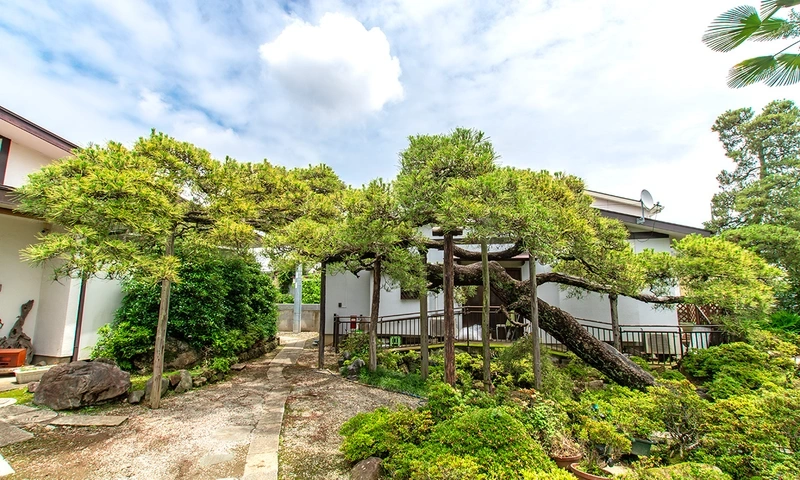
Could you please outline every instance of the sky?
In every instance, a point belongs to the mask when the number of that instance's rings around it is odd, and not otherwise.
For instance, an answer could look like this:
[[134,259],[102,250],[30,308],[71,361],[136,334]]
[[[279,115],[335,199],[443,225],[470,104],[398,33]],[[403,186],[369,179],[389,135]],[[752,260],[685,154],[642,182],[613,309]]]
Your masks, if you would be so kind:
[[392,179],[399,169],[398,153],[407,146],[409,135],[446,133],[457,127],[479,128],[491,138],[502,165],[570,173],[582,177],[590,189],[636,199],[645,188],[665,207],[657,219],[699,227],[710,215],[710,199],[718,188],[716,174],[732,165],[710,128],[719,113],[747,106],[759,111],[769,101],[782,98],[797,100],[798,86],[772,88],[760,85],[734,90],[724,84],[728,68],[742,59],[775,51],[775,44],[758,43],[724,54],[708,50],[699,40],[708,24],[724,10],[756,0],[673,0],[668,4],[637,0],[540,0],[505,2],[439,0],[339,1],[212,1],[78,0],[36,1],[0,0],[0,46],[2,53],[0,105],[80,145],[118,141],[129,144],[154,128],[209,150],[215,157],[255,162],[265,160],[290,167],[326,162],[349,184],[357,186],[377,177]]

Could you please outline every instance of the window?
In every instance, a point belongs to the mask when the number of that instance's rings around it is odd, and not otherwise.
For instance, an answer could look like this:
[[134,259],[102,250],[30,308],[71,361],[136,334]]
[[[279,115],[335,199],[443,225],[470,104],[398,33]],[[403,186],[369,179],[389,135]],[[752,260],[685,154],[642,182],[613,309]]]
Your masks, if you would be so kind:
[[5,177],[8,161],[11,140],[7,138],[0,136],[0,185],[5,185]]

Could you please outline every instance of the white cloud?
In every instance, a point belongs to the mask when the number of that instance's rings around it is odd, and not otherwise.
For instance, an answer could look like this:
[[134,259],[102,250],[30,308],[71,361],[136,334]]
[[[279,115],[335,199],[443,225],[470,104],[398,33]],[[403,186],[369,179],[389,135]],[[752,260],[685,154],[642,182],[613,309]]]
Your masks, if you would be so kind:
[[391,55],[389,42],[380,28],[374,27],[368,30],[355,18],[336,13],[325,13],[316,26],[300,20],[293,21],[273,41],[260,45],[259,52],[271,72],[287,92],[299,103],[331,113],[336,117],[350,117],[363,113],[380,111],[386,103],[401,100],[403,96],[403,88],[399,79],[401,71],[398,58]]
[[150,121],[157,120],[168,111],[169,105],[163,101],[160,95],[147,89],[143,89],[140,95],[140,99],[138,103],[138,107],[144,119]]

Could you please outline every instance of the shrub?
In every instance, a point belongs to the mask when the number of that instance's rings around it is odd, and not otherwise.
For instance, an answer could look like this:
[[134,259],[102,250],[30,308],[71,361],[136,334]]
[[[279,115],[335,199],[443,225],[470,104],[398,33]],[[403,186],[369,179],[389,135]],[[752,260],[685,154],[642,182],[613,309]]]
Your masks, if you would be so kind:
[[365,368],[360,371],[359,376],[359,380],[365,384],[377,386],[389,390],[423,396],[427,395],[427,388],[426,383],[419,374],[404,374],[394,371],[388,370],[380,365],[374,373]]
[[696,463],[681,463],[665,467],[651,468],[637,468],[631,473],[623,475],[619,480],[730,480],[730,476],[722,472],[719,468],[708,465]]
[[698,396],[692,383],[685,381],[664,381],[648,390],[650,401],[654,407],[654,413],[674,442],[674,448],[682,458],[686,452],[695,448],[707,427],[707,411],[709,403]]
[[[735,479],[743,479],[755,477],[770,478],[789,478],[793,477],[770,476],[769,472],[785,469],[792,470],[797,464],[796,452],[800,450],[800,394],[794,388],[779,391],[737,396],[711,404],[707,431],[701,441],[701,447],[691,454],[694,459],[706,463],[714,463]],[[795,468],[793,478],[800,473]]]
[[369,353],[369,334],[360,330],[356,330],[348,335],[342,343],[339,350],[350,352],[352,358],[353,357],[366,358]]
[[[187,342],[210,358],[217,357],[231,357],[249,348],[259,340],[271,338],[277,333],[277,311],[274,305],[276,291],[269,277],[263,274],[254,258],[242,258],[220,253],[213,253],[185,259],[179,252],[182,262],[179,272],[180,281],[173,286],[170,301],[168,335]],[[134,356],[152,353],[159,308],[160,290],[158,286],[131,279],[123,283],[123,300],[112,324],[100,331],[100,339],[92,354],[93,358],[104,357],[113,358],[122,368],[131,369]]]
[[425,439],[433,423],[429,412],[422,410],[410,410],[405,406],[393,411],[383,407],[372,412],[358,414],[343,424],[340,430],[340,434],[345,437],[341,449],[346,459],[352,462],[356,462],[374,456],[385,457],[404,443],[419,443]]
[[725,366],[739,365],[748,366],[752,368],[768,368],[769,355],[746,343],[740,342],[711,347],[703,350],[692,350],[685,355],[681,362],[682,368],[694,377],[702,379],[710,379]]
[[428,391],[428,402],[425,408],[430,411],[433,419],[437,422],[451,417],[454,412],[464,405],[463,397],[460,391],[443,382],[437,382],[429,386]]
[[795,333],[796,334],[800,334],[800,315],[786,311],[779,311],[772,314],[769,318],[767,329],[774,331]]

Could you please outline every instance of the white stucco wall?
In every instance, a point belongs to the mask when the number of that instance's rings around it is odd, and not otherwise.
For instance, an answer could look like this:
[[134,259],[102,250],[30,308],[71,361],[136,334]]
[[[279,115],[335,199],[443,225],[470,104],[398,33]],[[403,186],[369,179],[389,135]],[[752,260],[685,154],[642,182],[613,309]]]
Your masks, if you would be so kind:
[[27,301],[33,299],[35,305],[25,321],[24,332],[32,337],[36,327],[40,303],[40,298],[39,294],[42,280],[42,269],[32,267],[28,264],[20,262],[19,250],[27,246],[35,239],[35,235],[44,228],[44,224],[39,221],[7,215],[0,215],[0,318],[4,324],[0,332],[0,336],[7,336],[20,312],[20,306]]
[[[52,280],[53,264],[46,264],[41,267],[34,267],[20,259],[19,251],[36,241],[35,237],[46,225],[41,221],[9,215],[0,215],[0,293],[0,318],[4,323],[0,336],[7,336],[19,313],[20,305],[29,300],[34,299],[34,307],[26,319],[24,332],[31,337],[35,355],[54,357],[70,356],[72,352],[77,314],[77,307],[80,281],[72,279]],[[92,279],[87,288],[81,343],[81,358],[87,358],[97,339],[97,328],[113,320],[113,315],[120,304],[122,295],[119,283],[115,281]]]
[[29,174],[52,162],[52,158],[40,152],[30,148],[20,143],[12,141],[9,152],[9,155],[4,184],[13,187],[18,187],[25,183]]

